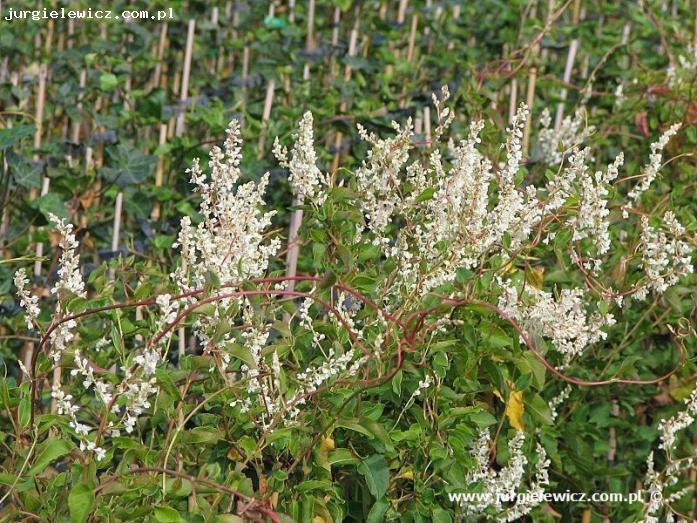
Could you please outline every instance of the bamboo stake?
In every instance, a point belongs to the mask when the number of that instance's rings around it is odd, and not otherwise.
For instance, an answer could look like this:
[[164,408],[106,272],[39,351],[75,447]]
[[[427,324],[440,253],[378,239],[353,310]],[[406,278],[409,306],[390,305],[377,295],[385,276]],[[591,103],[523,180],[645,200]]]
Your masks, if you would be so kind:
[[[342,150],[341,148],[343,139],[343,133],[337,132],[335,139],[335,147],[336,151],[333,158],[331,172],[334,173],[338,168]],[[348,52],[348,56],[352,57],[356,55],[358,36],[358,28],[357,23],[351,31]],[[346,64],[344,72],[344,81],[348,83],[351,79],[352,73],[352,68],[350,64]],[[348,109],[348,103],[344,100],[340,106],[340,113],[345,113]]]
[[509,113],[509,122],[513,122],[517,108],[517,79],[513,78],[510,85]]
[[525,125],[524,129],[522,145],[523,156],[528,157],[532,120],[532,115],[534,103],[535,89],[537,71],[537,67],[532,67],[530,70],[527,89],[527,103],[530,113]]
[[[188,25],[188,30],[184,61],[184,67],[182,76],[180,100],[183,106],[187,100],[188,96],[189,82],[191,70],[191,64],[193,49],[195,34],[195,19],[190,19]],[[185,116],[186,110],[182,107],[177,119],[176,128],[176,133],[179,137],[184,130],[185,124]]]
[[426,140],[430,145],[431,139],[431,121],[430,106],[426,105],[423,110],[424,131]]
[[[290,219],[288,240],[286,260],[286,276],[291,278],[295,276],[297,272],[297,265],[299,254],[298,234],[302,222],[303,214],[303,209],[297,209],[292,212]],[[295,288],[295,281],[291,279],[287,284],[287,289],[291,291]],[[296,194],[293,201],[293,207],[302,203]]]
[[[118,192],[116,197],[114,211],[114,217],[111,250],[114,257],[119,248],[119,241],[121,221],[123,198],[123,192]],[[112,267],[109,271],[109,278],[112,279],[115,277],[115,269]]]
[[[308,7],[307,29],[306,46],[306,50],[308,53],[313,51],[315,47],[314,29],[315,9],[315,0],[308,0]],[[305,64],[303,74],[303,80],[306,81],[310,79],[310,69],[309,56],[308,60]]]
[[411,29],[408,44],[407,57],[407,61],[413,62],[414,58],[415,46],[415,40],[418,23],[418,14],[415,13],[412,17]]
[[[36,108],[36,131],[34,137],[34,148],[37,152],[41,146],[42,140],[44,109],[45,105],[46,89],[47,69],[46,64],[41,64],[39,74],[39,81]],[[49,187],[50,179],[44,176],[42,184],[41,196],[47,194]],[[34,272],[35,276],[40,276],[41,272],[41,261],[37,259],[34,266]],[[39,258],[43,256],[43,243],[37,243],[36,248],[36,257]],[[34,153],[33,160],[37,162],[41,159],[38,152]],[[32,189],[30,195],[32,199],[36,199],[36,189]]]
[[[575,37],[571,42],[568,52],[563,78],[563,82],[567,85],[570,81],[574,62],[579,43],[578,37]],[[564,105],[567,95],[567,89],[562,87],[560,94],[561,101],[558,103],[555,118],[555,123],[554,128],[558,132],[562,122],[564,110]],[[574,5],[572,19],[572,25],[577,26],[580,19],[580,4],[581,0],[575,0]]]
[[[158,159],[156,174],[155,186],[160,188],[163,184],[164,166],[164,155],[161,155]],[[167,135],[167,124],[162,123],[160,127],[158,146],[162,146],[166,143]],[[157,221],[160,217],[160,204],[158,200],[154,204],[151,214],[152,221]]]
[[270,79],[267,85],[266,93],[262,117],[262,127],[260,131],[258,146],[258,153],[257,158],[262,159],[264,155],[266,133],[270,117],[273,100],[275,85],[274,79]]
[[408,5],[408,0],[400,0],[399,7],[398,6],[397,24],[402,25],[404,24],[406,17],[406,13]]
[[295,22],[295,0],[289,0],[289,21],[291,24]]
[[[338,47],[340,33],[341,11],[340,7],[336,7],[334,11],[333,21],[332,40],[331,39],[333,51]],[[336,73],[337,66],[336,61],[336,57],[333,52],[330,59],[330,73],[329,77],[330,81],[336,77],[337,71]]]
[[[180,100],[184,102],[188,97],[189,78],[191,69],[191,63],[195,32],[195,19],[190,19],[188,26],[188,30],[186,47],[185,51],[184,70],[182,76],[182,84]],[[179,327],[178,332],[178,362],[186,354],[186,332],[184,327]],[[178,138],[184,132],[184,125],[185,111],[182,111],[178,116],[175,133]]]
[[[410,33],[408,42],[407,55],[406,57],[408,62],[412,63],[414,61],[415,47],[415,43],[416,33],[418,25],[418,14],[414,13],[412,16],[411,23]],[[405,82],[402,92],[400,102],[400,107],[405,108],[407,105],[407,85]]]
[[249,69],[250,55],[250,50],[249,46],[245,46],[243,50],[242,77],[241,102],[242,112],[241,125],[244,126],[244,114],[246,110],[247,94],[247,89]]
[[149,91],[156,87],[161,85],[162,74],[163,70],[163,61],[168,42],[167,36],[168,30],[168,23],[164,22],[161,27],[159,40],[157,50],[157,59],[151,83],[147,91]]

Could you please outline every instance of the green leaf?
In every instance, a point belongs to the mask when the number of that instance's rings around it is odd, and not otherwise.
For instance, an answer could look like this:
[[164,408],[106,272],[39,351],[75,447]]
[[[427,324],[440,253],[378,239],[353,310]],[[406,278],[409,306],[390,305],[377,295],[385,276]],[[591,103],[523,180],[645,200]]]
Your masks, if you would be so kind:
[[68,498],[68,505],[72,523],[84,523],[88,518],[94,505],[95,497],[93,489],[86,484],[81,483],[72,488]]
[[339,420],[335,426],[344,428],[358,432],[372,439],[376,436],[367,428],[362,425],[358,420],[352,419],[348,419],[344,418]]
[[250,351],[241,345],[237,344],[233,344],[229,346],[228,351],[231,355],[241,360],[250,368],[256,368],[257,365]]
[[173,235],[156,235],[153,241],[153,245],[158,248],[163,249],[167,249],[171,248],[174,242],[175,238]]
[[537,421],[547,425],[553,425],[553,420],[549,406],[540,395],[534,394],[531,398],[527,399],[525,403],[527,409]]
[[31,124],[23,124],[10,128],[0,129],[0,151],[3,151],[13,146],[21,140],[34,134],[36,129],[35,125]]
[[358,467],[358,472],[364,476],[370,492],[377,499],[383,498],[387,490],[389,478],[389,473],[386,461],[383,455],[375,454],[362,462]]
[[473,421],[478,427],[485,427],[498,423],[495,417],[487,411],[481,409],[481,411],[469,413],[467,417]]
[[441,508],[434,508],[432,515],[432,521],[435,523],[452,523],[452,518],[450,514],[445,509]]
[[43,448],[33,466],[28,473],[31,476],[41,472],[53,461],[69,453],[73,447],[66,440],[55,438],[50,438],[43,444]]
[[185,521],[179,514],[176,510],[168,506],[159,506],[154,508],[154,514],[155,520],[161,523],[184,523]]
[[18,408],[18,412],[19,422],[22,427],[25,428],[28,426],[30,420],[31,412],[31,402],[29,397],[25,397],[20,400]]
[[187,432],[185,439],[188,444],[216,444],[222,437],[221,431],[220,431],[214,427],[207,427],[196,427]]
[[108,166],[99,170],[99,176],[109,182],[117,184],[119,187],[124,188],[143,183],[148,176],[152,174],[157,163],[157,157],[143,154],[140,150],[129,144],[120,143],[116,148],[108,148]]
[[114,74],[110,73],[102,73],[99,78],[100,86],[101,91],[110,91],[114,89],[118,84],[118,79]]
[[329,453],[328,459],[328,463],[332,465],[355,464],[360,462],[360,460],[354,456],[352,452],[348,449],[344,448],[339,448]]
[[371,508],[367,516],[366,521],[368,523],[379,523],[383,521],[385,513],[389,507],[389,502],[383,497],[376,501]]
[[11,149],[5,152],[8,164],[13,179],[17,185],[26,189],[38,188],[41,187],[41,178],[42,166],[40,162],[34,162],[22,155],[14,153]]
[[40,197],[32,203],[32,206],[38,209],[48,221],[49,217],[49,214],[53,214],[60,218],[69,219],[68,213],[64,203],[56,193],[50,192]]

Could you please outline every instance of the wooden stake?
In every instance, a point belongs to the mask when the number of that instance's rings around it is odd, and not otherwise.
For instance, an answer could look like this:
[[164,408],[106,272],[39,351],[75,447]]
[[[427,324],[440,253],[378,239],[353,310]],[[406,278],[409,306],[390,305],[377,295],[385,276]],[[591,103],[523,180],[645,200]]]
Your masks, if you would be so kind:
[[[39,74],[39,82],[36,106],[36,131],[34,137],[34,149],[38,151],[41,146],[42,141],[43,123],[43,119],[45,103],[47,68],[46,64],[41,64]],[[41,194],[42,196],[48,193],[50,181],[49,177],[43,176]],[[34,266],[34,272],[35,276],[40,276],[41,272],[41,261],[37,259]],[[37,243],[36,248],[36,255],[38,259],[43,256],[43,243]],[[36,199],[36,188],[33,188],[30,193],[31,199]],[[32,158],[37,162],[41,159],[37,151]]]
[[529,149],[530,138],[533,115],[533,111],[537,70],[536,66],[530,69],[527,91],[527,103],[530,113],[525,125],[522,144],[523,156],[527,158]]
[[246,110],[247,94],[247,89],[249,68],[250,54],[250,50],[249,46],[245,46],[243,50],[242,76],[241,103],[242,111],[241,126],[245,125],[244,124],[244,114]]
[[[157,163],[155,186],[157,187],[161,187],[163,183],[164,165],[164,155],[161,155],[158,159],[158,165]],[[160,124],[160,129],[158,145],[162,146],[166,143],[167,137],[167,124]],[[159,220],[160,214],[160,204],[158,200],[154,204],[151,214],[152,221],[156,221]]]
[[[297,264],[299,253],[298,233],[302,222],[303,213],[303,209],[297,209],[292,212],[290,220],[288,242],[287,249],[286,264],[287,268],[286,273],[286,277],[292,277],[296,275],[297,271]],[[287,289],[291,291],[294,290],[295,284],[294,280],[288,280]],[[296,195],[293,201],[293,206],[301,205],[301,202]]]
[[[116,197],[114,211],[114,217],[111,248],[113,257],[119,248],[119,241],[121,221],[123,197],[123,193],[119,192]],[[109,275],[110,279],[113,279],[115,275],[115,269],[112,267],[109,271]]]
[[418,24],[418,14],[415,13],[412,17],[411,29],[409,38],[407,54],[407,61],[413,62],[414,58],[415,42],[416,33]]
[[[195,34],[195,19],[190,19],[188,25],[188,30],[186,46],[185,50],[184,67],[182,79],[180,101],[184,104],[188,98],[189,81],[191,69],[191,64],[193,49]],[[184,129],[185,125],[185,114],[186,112],[182,106],[182,110],[177,119],[176,130],[177,136],[180,136]]]
[[[332,163],[331,172],[335,173],[339,165],[342,152],[342,148],[343,136],[341,132],[338,132],[335,137],[335,152]],[[358,36],[358,27],[357,23],[352,30],[350,36],[349,46],[347,55],[351,57],[356,55]],[[351,81],[352,71],[350,64],[346,64],[344,72],[344,78],[345,82]],[[344,101],[340,105],[340,113],[345,113],[348,109],[348,103]]]
[[430,106],[424,106],[423,113],[424,129],[425,137],[426,141],[430,144],[431,140],[431,123]]
[[295,0],[289,0],[289,21],[291,24],[295,23]]
[[509,122],[512,122],[515,116],[517,109],[517,79],[513,78],[510,85],[509,113]]
[[404,24],[406,17],[406,13],[408,5],[408,0],[400,0],[398,11],[397,19],[397,23],[400,25]]
[[167,41],[168,23],[164,22],[161,27],[157,51],[157,59],[150,87],[146,90],[150,91],[152,89],[161,85],[163,66],[163,60],[165,55],[165,51],[167,47]]
[[[307,29],[306,46],[306,50],[308,53],[314,50],[315,46],[314,29],[315,7],[315,0],[308,0],[308,7]],[[305,65],[302,79],[306,81],[310,79],[310,68],[309,57]]]
[[260,132],[258,146],[258,153],[257,158],[262,159],[264,155],[266,131],[267,131],[267,124],[270,118],[275,86],[275,81],[272,79],[268,81],[262,117],[262,126]]
[[[578,38],[574,38],[570,44],[567,56],[563,78],[563,82],[567,84],[570,82],[573,66],[579,42]],[[558,131],[562,122],[564,110],[564,105],[567,95],[567,89],[563,87],[561,90],[560,95],[561,101],[558,103],[555,118],[555,131]],[[578,20],[574,20],[573,24],[577,26]],[[581,0],[576,0],[575,5],[579,4]],[[574,8],[574,13],[576,13],[578,9]]]

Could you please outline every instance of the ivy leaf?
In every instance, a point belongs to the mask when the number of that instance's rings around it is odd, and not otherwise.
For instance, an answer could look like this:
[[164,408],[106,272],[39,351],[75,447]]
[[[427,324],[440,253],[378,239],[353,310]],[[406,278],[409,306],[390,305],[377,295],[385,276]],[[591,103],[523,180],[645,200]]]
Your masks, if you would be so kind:
[[86,484],[80,483],[72,489],[68,497],[68,505],[72,523],[84,523],[88,518],[94,505],[95,497],[93,489]]
[[358,472],[364,476],[370,492],[377,499],[381,499],[385,494],[387,490],[389,478],[389,474],[386,461],[383,455],[375,454],[362,462],[358,467]]
[[49,218],[49,214],[53,214],[60,218],[69,219],[69,215],[65,206],[65,204],[57,194],[52,192],[50,192],[40,197],[32,203],[32,206],[40,211],[43,216],[48,220]]
[[116,183],[120,188],[125,188],[142,183],[147,177],[151,175],[157,163],[157,157],[144,154],[139,150],[130,145],[121,143],[115,148],[108,149],[109,163],[109,167],[101,168],[98,175],[110,183]]
[[29,189],[34,188],[39,188],[41,185],[41,176],[42,166],[41,162],[35,162],[21,155],[15,153],[11,150],[6,152],[8,164],[13,178],[18,186]]
[[0,129],[0,151],[3,151],[13,146],[25,138],[34,135],[36,128],[34,124],[23,124],[10,128]]

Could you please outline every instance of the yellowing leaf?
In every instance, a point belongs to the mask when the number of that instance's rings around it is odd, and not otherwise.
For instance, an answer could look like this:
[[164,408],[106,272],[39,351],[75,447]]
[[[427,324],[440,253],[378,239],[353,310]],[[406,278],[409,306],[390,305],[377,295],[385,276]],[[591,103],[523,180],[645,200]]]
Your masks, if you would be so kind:
[[324,438],[320,445],[320,449],[324,452],[327,452],[331,450],[334,450],[335,446],[335,444],[334,440],[330,437],[325,437],[327,438]]
[[523,421],[524,407],[523,395],[522,391],[518,391],[512,390],[509,396],[509,400],[506,406],[505,414],[509,419],[510,425],[518,430],[523,431],[524,429]]
[[412,480],[414,479],[414,475],[413,470],[407,470],[403,472],[398,476],[398,477],[410,480]]
[[544,285],[544,267],[530,267],[526,272],[526,280],[534,287],[538,289],[542,289]]

